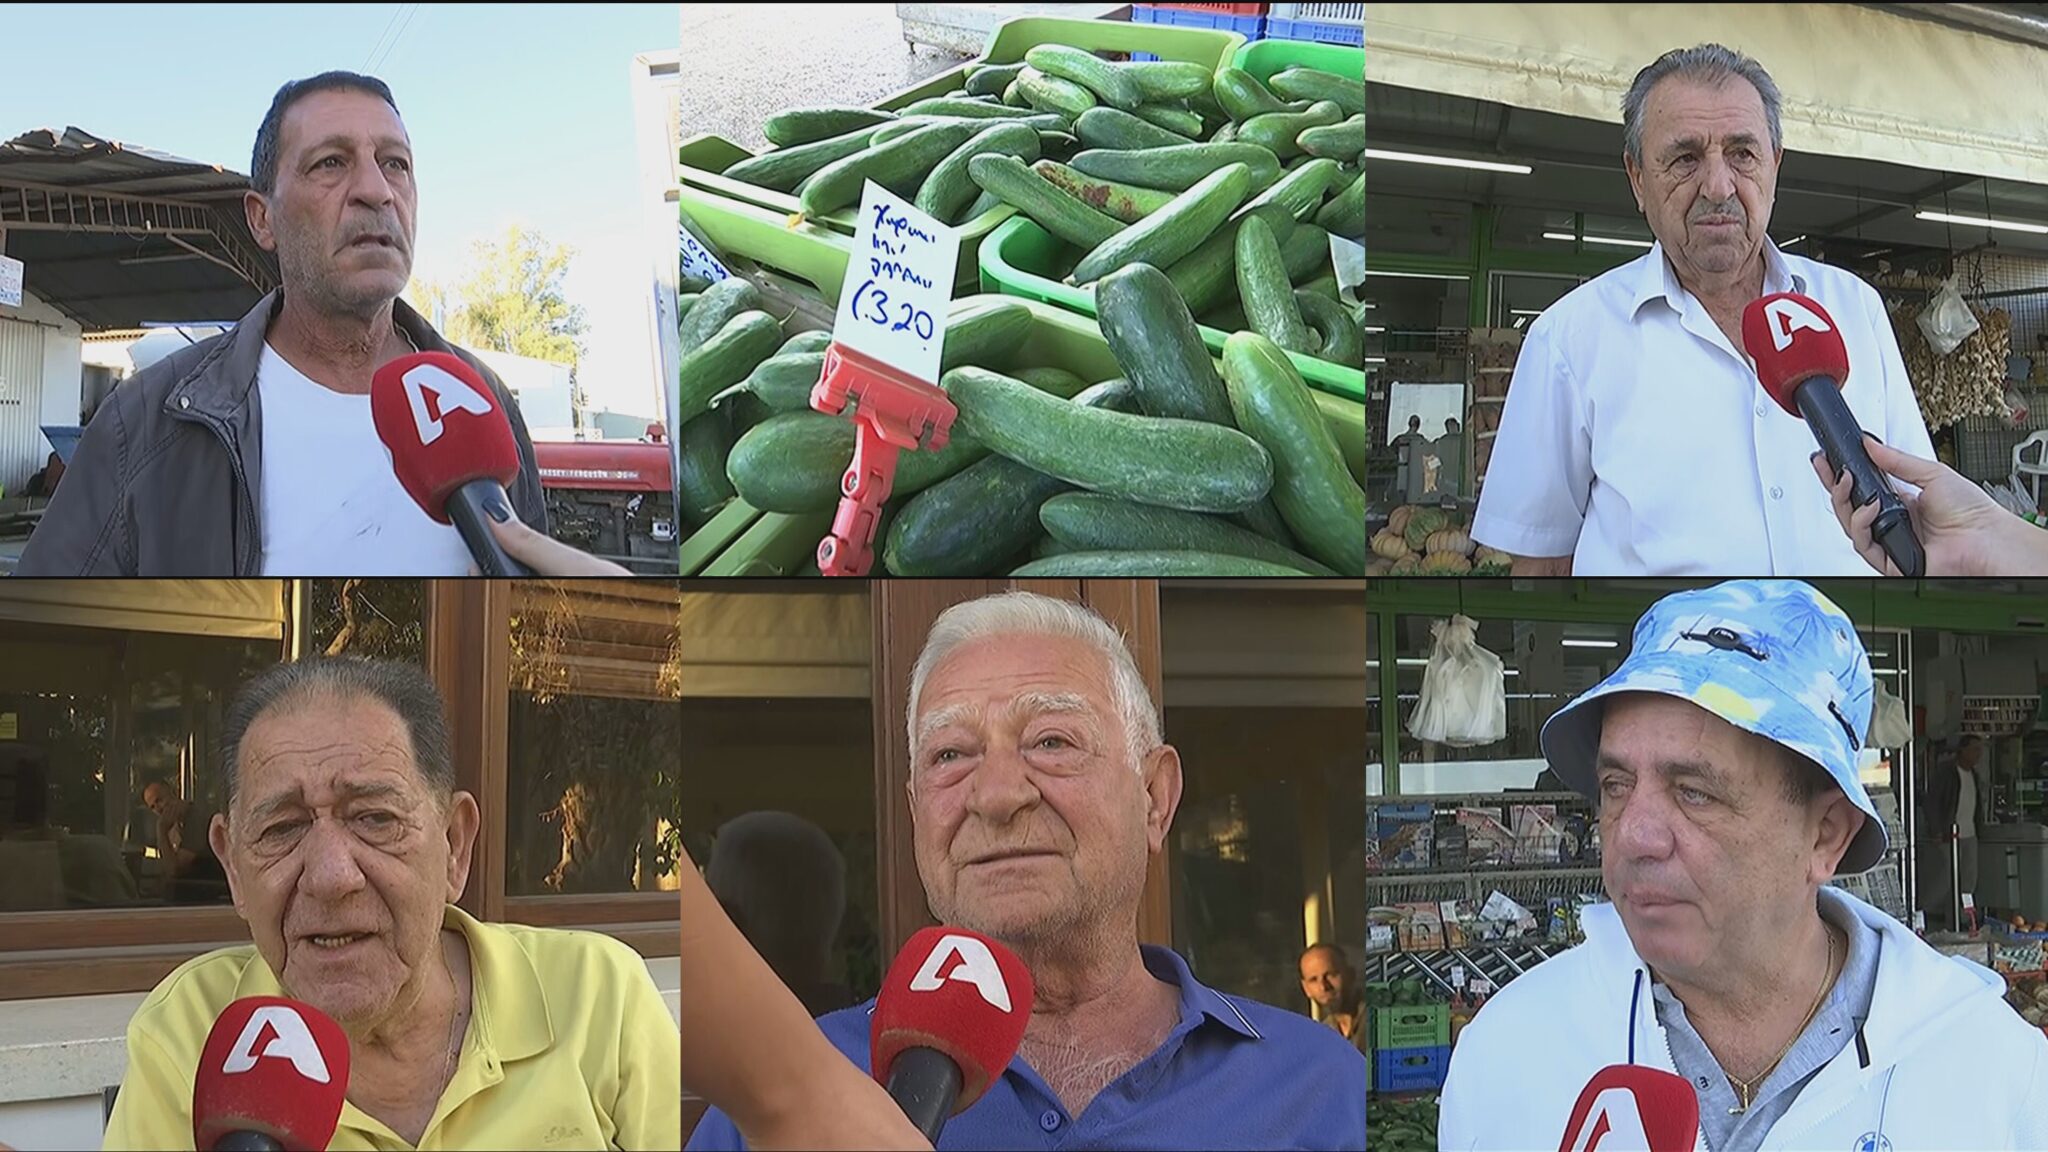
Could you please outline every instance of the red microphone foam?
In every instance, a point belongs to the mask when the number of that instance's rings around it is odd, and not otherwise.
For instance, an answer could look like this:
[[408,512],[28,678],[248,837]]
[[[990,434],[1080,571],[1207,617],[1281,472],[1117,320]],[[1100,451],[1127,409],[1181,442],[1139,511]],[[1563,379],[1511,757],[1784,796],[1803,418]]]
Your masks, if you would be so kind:
[[471,481],[488,478],[509,489],[517,479],[521,464],[509,421],[479,373],[454,354],[427,351],[399,357],[376,370],[371,391],[372,418],[379,437],[389,452],[397,478],[410,496],[438,523],[451,523],[445,509],[449,495]]
[[871,1071],[877,1081],[886,1084],[897,1057],[908,1048],[927,1047],[948,1055],[962,1070],[963,1082],[954,1113],[971,1106],[1001,1074],[1017,1051],[1030,1015],[1035,986],[1028,969],[1012,952],[987,937],[959,928],[941,926],[922,929],[908,941],[893,962],[882,985],[871,1021]]
[[1658,1069],[1631,1065],[1615,1065],[1600,1069],[1579,1094],[1559,1147],[1559,1152],[1692,1152],[1696,1145],[1699,1126],[1698,1098],[1688,1080]]
[[252,997],[235,1000],[217,1018],[204,1045],[194,1086],[193,1115],[195,1147],[211,1150],[222,1137],[235,1131],[267,1134],[287,1149],[325,1150],[335,1133],[348,1084],[349,1043],[341,1028],[330,1017],[308,1005],[281,997]]
[[1817,301],[1796,293],[1778,293],[1758,298],[1745,307],[1741,327],[1744,350],[1754,360],[1760,382],[1773,399],[1793,417],[1804,418],[1794,399],[1797,386],[1815,376],[1825,376],[1845,385],[1850,369],[1845,342],[1830,316]]

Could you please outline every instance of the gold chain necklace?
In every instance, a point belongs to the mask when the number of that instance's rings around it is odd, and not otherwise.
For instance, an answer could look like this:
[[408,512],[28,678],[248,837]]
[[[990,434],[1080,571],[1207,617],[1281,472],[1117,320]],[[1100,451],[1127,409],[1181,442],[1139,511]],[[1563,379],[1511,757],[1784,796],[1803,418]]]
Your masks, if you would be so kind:
[[1754,1076],[1746,1079],[1729,1072],[1725,1073],[1732,1088],[1737,1091],[1739,1105],[1728,1110],[1731,1116],[1742,1116],[1753,1103],[1754,1091],[1779,1065],[1816,1015],[1833,980],[1835,959],[1835,935],[1831,926],[1824,925],[1828,944],[1828,958],[1823,974],[1823,979],[1814,1001],[1805,1017],[1782,1049],[1764,1069]]

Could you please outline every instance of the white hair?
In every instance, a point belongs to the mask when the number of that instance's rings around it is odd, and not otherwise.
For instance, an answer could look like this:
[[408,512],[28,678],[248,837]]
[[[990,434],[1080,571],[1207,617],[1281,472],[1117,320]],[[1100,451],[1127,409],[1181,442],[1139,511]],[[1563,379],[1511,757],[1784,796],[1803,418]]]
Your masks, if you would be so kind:
[[919,741],[919,703],[927,677],[951,653],[967,643],[995,636],[1046,636],[1079,640],[1101,654],[1106,661],[1113,703],[1124,728],[1134,769],[1141,772],[1144,756],[1163,742],[1159,711],[1122,635],[1095,612],[1079,604],[1023,591],[1009,591],[954,605],[937,618],[914,666],[910,685],[906,721],[913,757]]

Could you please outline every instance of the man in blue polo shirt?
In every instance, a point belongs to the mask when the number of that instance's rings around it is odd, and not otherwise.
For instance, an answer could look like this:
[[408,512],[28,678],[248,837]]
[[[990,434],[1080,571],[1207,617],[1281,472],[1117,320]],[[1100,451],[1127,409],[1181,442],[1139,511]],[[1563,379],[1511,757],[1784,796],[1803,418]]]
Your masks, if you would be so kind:
[[[908,700],[914,850],[929,906],[940,921],[986,933],[1014,950],[1031,969],[1036,987],[1032,1017],[1017,1055],[983,1097],[946,1124],[938,1149],[1365,1148],[1366,1062],[1343,1038],[1308,1018],[1205,988],[1175,952],[1137,942],[1138,914],[1149,858],[1163,849],[1183,787],[1178,753],[1162,741],[1158,710],[1121,636],[1096,614],[1069,602],[1014,591],[955,606],[939,617],[914,668]],[[858,1067],[868,1067],[871,1002],[820,1018],[823,1033]],[[715,1109],[697,1126],[689,1149],[743,1148],[733,1124]]]

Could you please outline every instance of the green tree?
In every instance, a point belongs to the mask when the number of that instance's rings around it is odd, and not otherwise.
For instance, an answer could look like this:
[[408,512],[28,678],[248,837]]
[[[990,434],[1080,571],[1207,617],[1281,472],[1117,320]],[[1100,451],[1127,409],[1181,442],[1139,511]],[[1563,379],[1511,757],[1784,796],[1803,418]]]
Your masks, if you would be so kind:
[[471,263],[462,279],[450,287],[422,284],[421,301],[442,304],[445,312],[443,334],[460,345],[521,355],[573,366],[579,361],[588,325],[582,308],[567,301],[562,284],[574,250],[565,245],[551,244],[538,232],[513,226],[500,241],[478,241],[472,248]]

